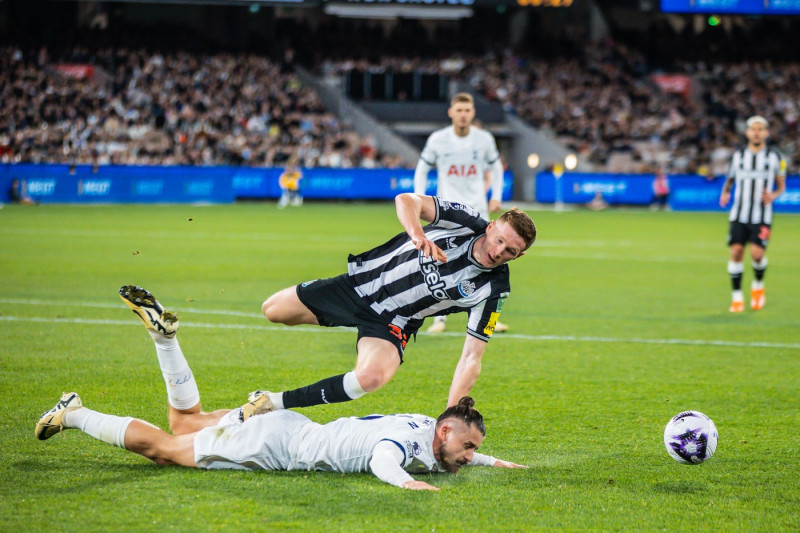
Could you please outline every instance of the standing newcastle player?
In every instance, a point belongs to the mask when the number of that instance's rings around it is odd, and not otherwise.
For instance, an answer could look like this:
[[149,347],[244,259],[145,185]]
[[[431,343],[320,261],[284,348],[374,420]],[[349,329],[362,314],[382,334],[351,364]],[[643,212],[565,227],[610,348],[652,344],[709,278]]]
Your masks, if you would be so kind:
[[728,204],[734,182],[736,186],[729,218],[730,223],[728,241],[730,248],[730,258],[728,269],[732,284],[732,300],[729,312],[744,312],[744,303],[741,287],[744,268],[743,263],[745,244],[749,242],[754,276],[751,288],[751,309],[760,310],[765,304],[764,276],[767,266],[766,248],[770,237],[773,212],[773,202],[785,191],[786,164],[781,154],[775,149],[766,145],[769,135],[768,122],[763,116],[751,116],[746,123],[747,127],[745,132],[748,142],[747,146],[735,152],[732,157],[726,180],[720,198],[720,206],[724,207]]

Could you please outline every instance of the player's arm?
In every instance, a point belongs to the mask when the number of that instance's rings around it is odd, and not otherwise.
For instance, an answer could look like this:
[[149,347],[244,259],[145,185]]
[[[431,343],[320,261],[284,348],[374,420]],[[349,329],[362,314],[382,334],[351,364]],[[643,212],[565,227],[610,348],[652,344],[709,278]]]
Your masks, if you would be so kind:
[[768,191],[764,193],[763,198],[763,202],[765,205],[771,203],[775,200],[782,195],[785,190],[786,186],[786,175],[778,175],[775,179],[776,187],[774,191]]
[[432,166],[422,159],[420,159],[417,164],[414,176],[414,193],[422,195],[426,195],[427,185],[427,177]]
[[398,219],[410,237],[416,248],[424,253],[426,257],[432,257],[437,261],[446,262],[447,258],[442,250],[432,241],[428,239],[422,227],[420,219],[430,222],[436,218],[436,202],[434,197],[411,193],[402,193],[396,197],[396,210]]
[[504,184],[504,172],[503,165],[499,157],[491,166],[489,171],[491,175],[490,181],[491,185],[491,197],[489,201],[489,210],[492,214],[500,211]]
[[730,194],[734,181],[734,177],[728,176],[723,186],[719,201],[719,204],[722,208],[726,206],[730,198]]
[[467,464],[471,466],[485,466],[501,468],[528,468],[527,466],[514,463],[498,459],[494,457],[476,452],[473,455],[473,459]]
[[370,469],[375,476],[387,483],[395,486],[413,490],[433,490],[437,491],[440,489],[421,481],[414,480],[401,466],[405,460],[405,456],[397,444],[391,441],[385,440],[378,443],[374,450],[369,465]]
[[468,334],[463,347],[461,357],[456,367],[448,398],[448,407],[457,405],[460,399],[465,396],[468,396],[476,382],[481,371],[481,362],[487,346],[487,342],[478,338]]

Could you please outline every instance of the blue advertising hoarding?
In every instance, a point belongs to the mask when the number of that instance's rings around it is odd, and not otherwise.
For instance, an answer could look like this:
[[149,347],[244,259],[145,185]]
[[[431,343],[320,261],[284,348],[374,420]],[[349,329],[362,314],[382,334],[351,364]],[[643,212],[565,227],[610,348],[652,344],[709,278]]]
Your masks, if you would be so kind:
[[795,15],[800,14],[800,0],[661,0],[661,11],[665,13],[675,12],[680,13],[734,14],[765,15]]
[[[95,173],[91,166],[77,166],[72,171],[68,165],[44,165],[21,164],[0,166],[0,202],[9,201],[8,191],[13,178],[24,181],[27,195],[43,203],[230,203],[239,198],[268,199],[278,198],[281,193],[278,183],[282,168],[157,166],[100,166]],[[414,170],[408,169],[346,169],[312,168],[303,170],[301,190],[304,197],[310,199],[388,200],[400,193],[412,191]],[[503,200],[510,200],[513,195],[513,175],[506,171]],[[428,176],[428,194],[435,192],[435,171]]]
[[[552,172],[542,172],[536,176],[536,201],[543,203],[554,203],[558,201],[569,204],[586,204],[594,198],[597,192],[601,193],[605,201],[612,205],[650,205],[653,201],[653,174],[574,173],[566,172],[558,180]],[[673,210],[686,211],[725,211],[729,207],[721,208],[718,203],[720,194],[725,179],[722,175],[711,179],[695,174],[668,175],[670,187],[669,205]],[[775,212],[800,213],[800,176],[787,176],[787,189],[782,196],[775,201]]]

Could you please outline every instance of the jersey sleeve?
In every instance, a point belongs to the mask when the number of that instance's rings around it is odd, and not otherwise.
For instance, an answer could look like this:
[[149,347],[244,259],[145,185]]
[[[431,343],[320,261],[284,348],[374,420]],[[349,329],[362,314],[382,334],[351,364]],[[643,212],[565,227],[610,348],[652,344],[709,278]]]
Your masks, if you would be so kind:
[[501,282],[497,283],[503,287],[499,290],[493,290],[492,296],[470,309],[467,327],[468,334],[487,342],[492,338],[497,321],[498,321],[504,304],[510,293],[510,287],[507,282],[507,265],[502,265],[506,270],[505,283]]
[[437,162],[438,157],[437,153],[436,144],[436,133],[434,132],[427,140],[425,145],[420,155],[420,160],[422,161],[431,167],[435,167]]
[[471,466],[485,466],[492,467],[497,460],[495,457],[475,452],[473,455],[473,459],[468,464]]
[[434,219],[430,224],[445,228],[466,227],[472,229],[476,234],[484,232],[488,224],[475,209],[465,204],[448,201],[440,197],[434,197],[436,212]]
[[494,136],[488,131],[484,131],[487,137],[485,151],[484,155],[485,161],[487,165],[491,165],[499,160],[500,156]]
[[403,468],[407,460],[405,449],[400,444],[393,440],[386,439],[379,442],[376,446],[369,464],[370,469],[375,476],[387,483],[399,487],[404,483],[414,479]]

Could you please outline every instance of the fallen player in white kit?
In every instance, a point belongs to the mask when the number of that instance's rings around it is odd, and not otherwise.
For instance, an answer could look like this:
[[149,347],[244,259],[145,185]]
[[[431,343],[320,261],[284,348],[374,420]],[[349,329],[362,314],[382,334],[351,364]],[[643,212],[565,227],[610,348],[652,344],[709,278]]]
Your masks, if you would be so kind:
[[462,398],[458,405],[450,407],[436,420],[421,414],[379,415],[343,418],[321,425],[294,411],[281,410],[255,415],[263,393],[252,393],[249,403],[232,410],[202,411],[196,382],[177,341],[178,316],[163,308],[151,293],[134,285],[120,288],[120,297],[143,321],[153,339],[167,388],[171,434],[142,420],[105,414],[84,408],[77,393],[65,393],[54,408],[42,415],[36,426],[35,437],[45,440],[66,429],[78,429],[102,441],[141,455],[157,463],[211,469],[276,470],[317,470],[342,472],[371,472],[383,481],[403,488],[421,490],[440,490],[426,482],[413,479],[409,473],[457,472],[463,464],[523,469],[526,467],[476,453],[485,436],[485,425],[470,396]]

